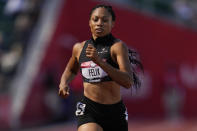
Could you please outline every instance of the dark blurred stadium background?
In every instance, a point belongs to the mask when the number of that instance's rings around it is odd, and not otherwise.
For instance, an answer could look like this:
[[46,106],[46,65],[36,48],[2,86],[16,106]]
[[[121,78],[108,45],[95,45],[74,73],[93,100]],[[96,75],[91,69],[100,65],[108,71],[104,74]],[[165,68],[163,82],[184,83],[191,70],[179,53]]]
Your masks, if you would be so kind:
[[197,107],[196,103],[197,99],[197,55],[196,51],[197,47],[197,0],[92,0],[0,0],[0,130],[37,130],[42,131],[49,130],[54,131],[61,130],[72,131],[76,130],[76,126],[74,117],[75,103],[82,94],[83,89],[80,75],[79,74],[71,84],[71,94],[69,98],[65,100],[58,96],[58,86],[61,75],[71,55],[72,47],[75,42],[86,40],[90,38],[90,33],[88,25],[89,13],[92,7],[99,3],[108,3],[112,5],[117,16],[116,26],[113,30],[113,34],[127,43],[128,46],[136,49],[140,54],[145,69],[142,88],[131,96],[130,90],[122,89],[123,98],[128,109],[129,117],[129,130],[142,131],[197,131]]

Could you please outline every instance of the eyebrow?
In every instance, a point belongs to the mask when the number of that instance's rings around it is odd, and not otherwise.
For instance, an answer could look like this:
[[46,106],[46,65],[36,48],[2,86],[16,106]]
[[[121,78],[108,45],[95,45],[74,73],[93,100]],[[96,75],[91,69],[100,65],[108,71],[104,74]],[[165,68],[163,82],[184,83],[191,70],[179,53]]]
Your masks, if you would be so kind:
[[[107,18],[111,16],[109,16],[103,15],[105,16],[100,16],[103,18]],[[94,15],[93,17],[99,17],[98,15]]]

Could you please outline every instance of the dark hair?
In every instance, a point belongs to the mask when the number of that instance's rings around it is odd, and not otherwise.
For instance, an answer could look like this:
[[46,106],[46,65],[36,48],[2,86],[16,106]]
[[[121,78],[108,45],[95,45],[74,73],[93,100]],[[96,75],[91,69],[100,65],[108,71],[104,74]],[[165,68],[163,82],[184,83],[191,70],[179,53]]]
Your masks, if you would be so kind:
[[143,66],[139,57],[139,54],[133,49],[129,49],[128,52],[129,54],[129,58],[132,70],[133,70],[133,75],[132,73],[133,77],[133,83],[134,81],[133,87],[137,89],[138,88],[140,88],[141,84],[140,73],[139,75],[140,71],[144,72],[144,70]]
[[98,8],[104,8],[110,13],[112,17],[112,21],[115,21],[116,17],[114,12],[112,8],[113,7],[109,5],[99,4],[100,5],[96,5],[95,8],[94,6],[90,12],[90,19],[91,17],[91,16],[94,10]]

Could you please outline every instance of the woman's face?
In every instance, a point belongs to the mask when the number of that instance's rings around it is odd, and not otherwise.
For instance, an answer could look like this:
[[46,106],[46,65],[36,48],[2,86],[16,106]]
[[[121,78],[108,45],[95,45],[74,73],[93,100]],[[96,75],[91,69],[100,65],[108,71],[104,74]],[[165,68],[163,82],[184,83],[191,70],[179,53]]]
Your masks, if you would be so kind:
[[110,33],[112,29],[112,28],[114,25],[114,21],[112,21],[112,17],[110,13],[104,8],[100,7],[101,8],[98,8],[93,11],[89,21],[89,25],[94,39],[98,38],[96,37],[101,37],[106,35]]

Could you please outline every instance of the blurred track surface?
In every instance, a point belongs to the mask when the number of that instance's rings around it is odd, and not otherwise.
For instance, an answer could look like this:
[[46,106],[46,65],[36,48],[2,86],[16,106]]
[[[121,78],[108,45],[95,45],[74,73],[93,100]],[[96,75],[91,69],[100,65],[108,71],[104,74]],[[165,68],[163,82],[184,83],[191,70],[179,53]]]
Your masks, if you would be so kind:
[[[182,121],[178,120],[180,121],[136,121],[138,122],[133,121],[129,122],[129,131],[197,131],[197,121]],[[25,129],[22,131],[76,131],[76,125],[73,123],[63,123],[65,124],[61,124],[50,126],[38,128],[29,129]]]

